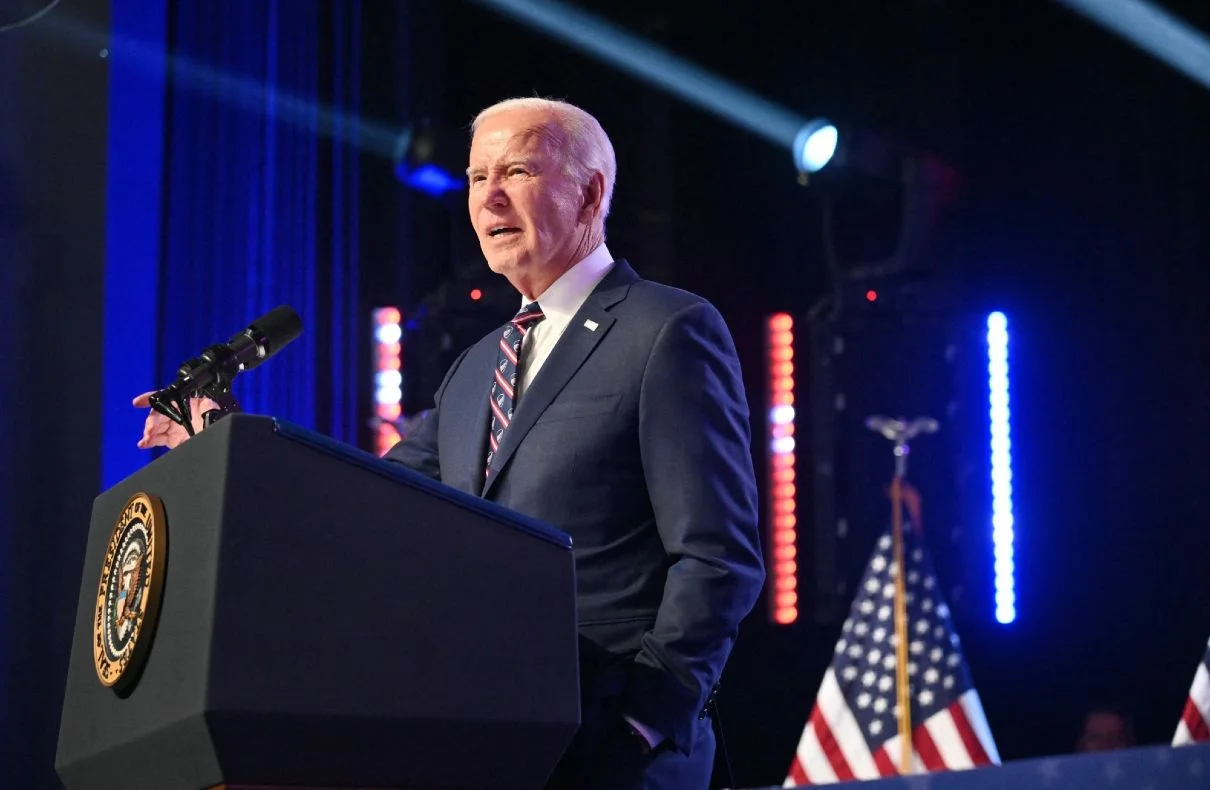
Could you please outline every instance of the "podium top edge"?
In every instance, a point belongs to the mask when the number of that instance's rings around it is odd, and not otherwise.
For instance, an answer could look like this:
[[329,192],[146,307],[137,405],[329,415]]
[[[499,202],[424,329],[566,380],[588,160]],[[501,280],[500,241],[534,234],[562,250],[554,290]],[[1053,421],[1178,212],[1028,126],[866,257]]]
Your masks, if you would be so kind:
[[[572,540],[568,534],[547,524],[477,496],[459,490],[431,479],[397,463],[384,460],[368,452],[290,422],[276,418],[269,418],[272,422],[274,432],[286,439],[300,443],[379,475],[419,490],[485,516],[497,522],[568,550],[572,549]],[[232,420],[247,419],[253,416],[235,414],[225,419]]]

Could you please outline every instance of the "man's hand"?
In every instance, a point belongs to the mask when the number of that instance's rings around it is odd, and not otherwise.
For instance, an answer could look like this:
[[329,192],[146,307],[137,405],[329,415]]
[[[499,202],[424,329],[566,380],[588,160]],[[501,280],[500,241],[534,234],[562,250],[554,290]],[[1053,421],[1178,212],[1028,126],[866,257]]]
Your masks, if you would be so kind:
[[[175,448],[188,439],[189,435],[185,428],[152,409],[146,419],[144,433],[137,446],[144,449],[160,446]],[[205,412],[218,407],[217,403],[207,398],[190,398],[191,421],[195,432],[200,432],[203,428],[202,416]],[[150,408],[150,397],[155,391],[150,391],[141,394],[133,399],[133,405],[138,408]]]

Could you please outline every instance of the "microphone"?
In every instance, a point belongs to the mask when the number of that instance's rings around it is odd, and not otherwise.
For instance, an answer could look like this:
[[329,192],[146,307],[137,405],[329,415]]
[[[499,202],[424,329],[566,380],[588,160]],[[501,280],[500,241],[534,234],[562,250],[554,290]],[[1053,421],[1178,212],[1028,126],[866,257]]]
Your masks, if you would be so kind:
[[206,426],[238,407],[230,391],[233,379],[240,372],[257,367],[299,336],[303,328],[301,318],[290,306],[281,305],[252,322],[247,328],[233,336],[226,342],[213,345],[179,367],[176,382],[150,396],[151,407],[185,427],[190,436],[194,435],[188,402],[191,397],[208,397],[219,403],[221,408],[206,413]]

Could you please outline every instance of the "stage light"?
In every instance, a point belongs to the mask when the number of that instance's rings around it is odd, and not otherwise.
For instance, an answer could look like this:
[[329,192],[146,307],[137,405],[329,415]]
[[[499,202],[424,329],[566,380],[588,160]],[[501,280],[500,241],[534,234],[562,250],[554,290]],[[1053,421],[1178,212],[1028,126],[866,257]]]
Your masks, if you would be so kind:
[[1003,312],[990,313],[987,319],[989,431],[990,441],[992,501],[992,534],[994,565],[995,615],[998,622],[1006,624],[1016,620],[1016,603],[1014,545],[1015,539],[1012,494],[1012,468],[1007,319]]
[[373,411],[374,417],[374,451],[381,456],[402,439],[398,424],[402,414],[401,404],[402,400],[403,373],[401,311],[395,307],[386,307],[372,310],[373,335],[375,340],[374,399]]
[[472,301],[478,301],[482,298],[483,294],[482,290],[478,288],[473,288],[470,292],[469,296]]
[[427,164],[410,171],[401,164],[396,166],[397,175],[401,181],[410,187],[433,196],[439,197],[447,193],[459,190],[464,186],[464,180],[453,175],[431,164]]
[[[837,144],[837,129],[824,119],[812,120],[768,100],[601,18],[563,3],[552,0],[474,0],[477,4],[487,7],[576,48],[580,51],[650,84],[792,152],[796,166],[803,172],[812,172],[826,164]],[[817,165],[814,169],[805,169],[803,165]]]
[[769,461],[767,479],[770,522],[770,536],[775,562],[771,565],[770,610],[773,621],[779,624],[789,624],[797,621],[797,565],[794,561],[797,539],[796,524],[795,449],[792,363],[794,339],[794,320],[788,313],[779,313],[768,317],[766,334],[768,395],[766,438],[769,450]]
[[1142,0],[1058,0],[1063,4],[1130,42],[1205,87],[1210,89],[1210,42],[1204,34],[1156,4]]
[[402,331],[397,320],[395,321],[378,325],[375,331],[375,338],[379,343],[388,345],[399,342],[402,335]]
[[871,289],[866,292],[866,297],[867,301],[872,303],[878,300],[878,293],[874,290]]
[[818,172],[831,161],[836,151],[839,137],[838,128],[825,119],[817,119],[806,124],[797,132],[793,147],[796,166],[800,172],[813,173]]
[[462,190],[467,185],[463,172],[465,151],[464,134],[455,130],[423,119],[413,128],[407,130],[399,135],[394,154],[396,178],[407,186],[435,197]]

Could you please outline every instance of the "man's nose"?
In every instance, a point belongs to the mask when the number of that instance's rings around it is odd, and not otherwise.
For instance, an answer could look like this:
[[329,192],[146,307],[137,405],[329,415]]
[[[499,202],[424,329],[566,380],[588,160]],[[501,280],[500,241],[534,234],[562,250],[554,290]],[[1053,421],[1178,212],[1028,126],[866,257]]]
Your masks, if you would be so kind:
[[507,193],[504,187],[504,182],[498,179],[494,179],[488,183],[488,192],[485,201],[488,206],[494,207],[498,207],[506,205],[508,201]]

